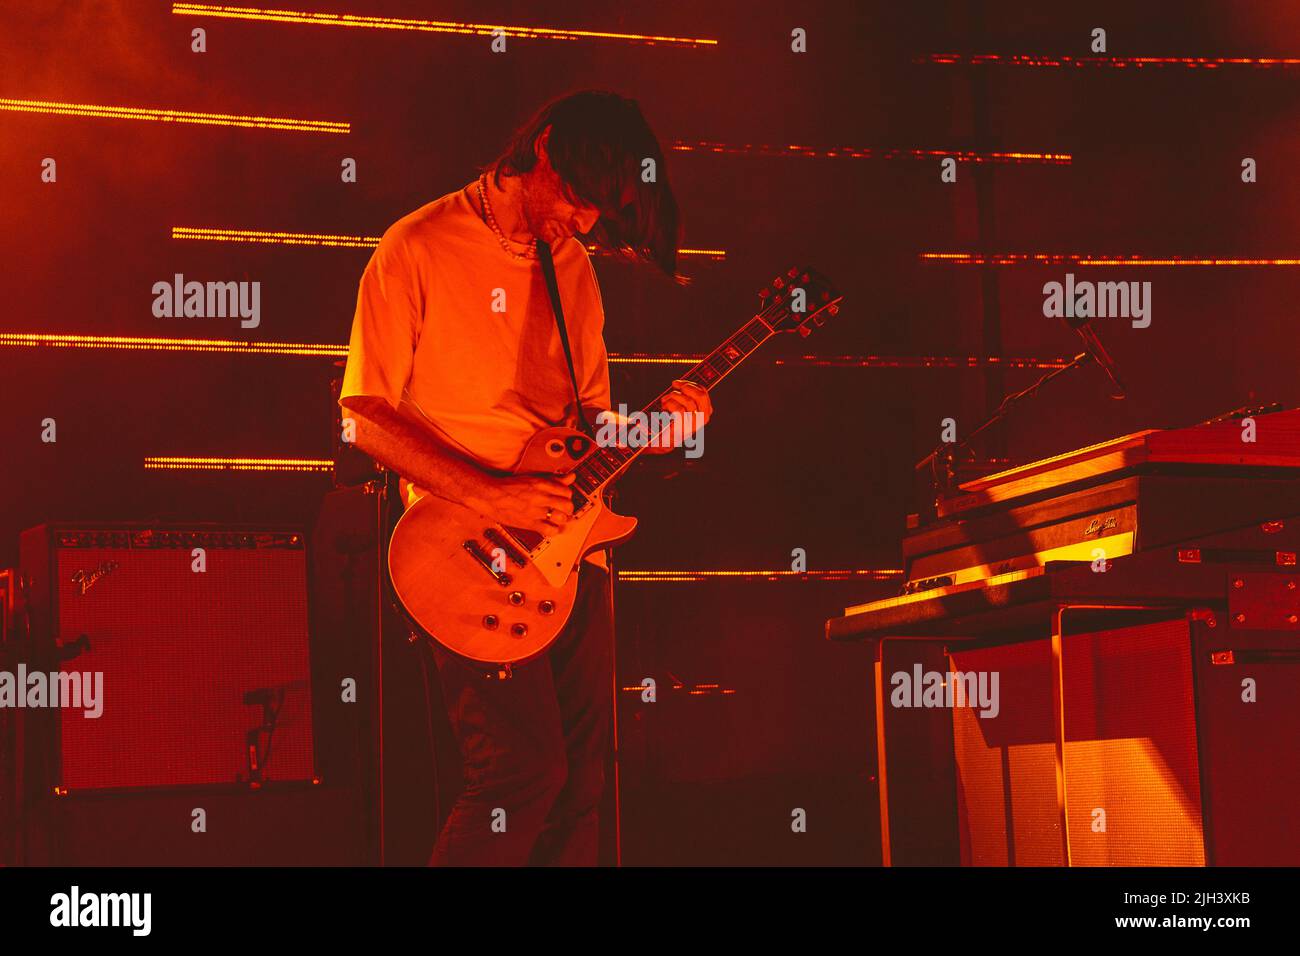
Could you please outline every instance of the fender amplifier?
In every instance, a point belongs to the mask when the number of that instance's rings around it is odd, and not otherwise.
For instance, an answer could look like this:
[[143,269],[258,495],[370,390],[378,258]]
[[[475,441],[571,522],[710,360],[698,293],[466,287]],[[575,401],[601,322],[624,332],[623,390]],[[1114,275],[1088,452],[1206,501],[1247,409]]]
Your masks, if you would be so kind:
[[312,780],[314,763],[304,535],[292,530],[233,530],[207,526],[167,527],[52,524],[27,530],[20,539],[21,566],[29,586],[32,641],[11,668],[12,705],[27,709],[29,759],[39,753],[45,766],[32,775],[46,793],[93,790]]

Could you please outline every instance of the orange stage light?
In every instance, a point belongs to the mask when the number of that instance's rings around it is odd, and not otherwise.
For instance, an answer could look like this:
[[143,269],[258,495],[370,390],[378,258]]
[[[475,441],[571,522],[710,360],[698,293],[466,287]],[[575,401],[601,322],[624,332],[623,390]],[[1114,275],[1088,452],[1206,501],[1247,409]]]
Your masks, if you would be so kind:
[[968,54],[944,53],[924,55],[915,59],[917,63],[967,65],[971,66],[1000,65],[1055,68],[1070,67],[1139,68],[1154,67],[1180,67],[1196,69],[1213,69],[1238,66],[1264,69],[1271,68],[1287,68],[1300,66],[1300,58],[1284,57],[1204,57],[1160,56],[1099,56],[1077,57],[1066,55],[988,54]]
[[827,356],[806,355],[789,358],[778,358],[773,363],[779,365],[804,365],[818,367],[875,368],[976,368],[995,367],[1025,369],[1046,369],[1063,368],[1071,364],[1071,360],[1064,358],[1009,357],[995,356]]
[[616,570],[618,581],[630,583],[689,583],[720,579],[760,581],[805,580],[827,581],[858,580],[892,581],[901,579],[904,572],[900,569],[847,569],[843,570],[812,570],[801,572],[790,570]]
[[609,360],[629,364],[676,364],[690,366],[698,364],[707,356],[703,353],[694,354],[672,353],[647,353],[636,352],[632,353],[617,353],[617,359],[614,352],[610,354]]
[[212,352],[345,358],[348,350],[346,345],[308,343],[254,342],[220,339],[108,336],[47,333],[20,333],[0,332],[0,346],[157,351]]
[[44,114],[82,116],[99,118],[124,119],[206,125],[258,128],[304,132],[346,134],[350,132],[350,124],[346,122],[296,119],[291,118],[172,110],[146,107],[128,107],[52,101],[0,98],[0,110]]
[[[217,353],[345,359],[348,353],[347,344],[274,342],[257,342],[223,339],[163,337],[103,336],[69,333],[40,333],[0,332],[0,347],[62,348]],[[1063,368],[1070,363],[1066,358],[951,356],[829,356],[804,355],[773,359],[774,365],[857,368],[943,368],[950,369],[996,367],[1027,369]],[[695,366],[706,357],[703,353],[611,353],[607,356],[609,363]]]
[[1163,257],[1100,255],[1076,253],[1008,253],[990,254],[924,252],[919,254],[922,261],[939,262],[958,265],[1056,265],[1113,267],[1120,266],[1138,266],[1169,267],[1173,266],[1214,267],[1232,266],[1243,267],[1291,267],[1300,265],[1300,258],[1267,258]]
[[181,240],[198,240],[271,244],[369,248],[377,247],[381,237],[251,230],[173,226],[170,238]]
[[416,19],[230,6],[226,5],[176,2],[172,6],[173,14],[270,22],[484,36],[502,35],[512,39],[594,40],[612,40],[642,44],[699,47],[718,46],[717,39],[694,38],[541,27],[510,26],[494,24]]
[[963,163],[1030,163],[1064,165],[1072,163],[1072,154],[1064,153],[1021,152],[988,152],[957,150],[849,147],[818,148],[794,145],[780,146],[760,144],[732,144],[704,141],[691,142],[677,141],[670,146],[674,151],[767,156],[784,156],[814,158],[897,159],[921,159],[952,158]]
[[320,472],[329,473],[333,471],[334,465],[333,459],[225,457],[185,457],[147,456],[144,460],[144,470],[187,471],[243,471],[266,472]]
[[[355,235],[306,233],[243,229],[172,226],[171,238],[179,240],[195,240],[331,247],[376,248],[382,237]],[[686,247],[679,250],[679,255],[690,258],[705,258],[719,261],[725,259],[727,250],[694,248]],[[614,254],[595,245],[587,245],[587,249],[591,254],[604,255]]]
[[[669,688],[674,691],[683,691],[692,696],[710,696],[733,695],[737,692],[734,688],[725,688],[716,683],[704,684],[698,684],[691,687],[681,683],[672,683]],[[619,688],[624,692],[639,695],[643,693],[646,688],[640,685],[630,685]]]

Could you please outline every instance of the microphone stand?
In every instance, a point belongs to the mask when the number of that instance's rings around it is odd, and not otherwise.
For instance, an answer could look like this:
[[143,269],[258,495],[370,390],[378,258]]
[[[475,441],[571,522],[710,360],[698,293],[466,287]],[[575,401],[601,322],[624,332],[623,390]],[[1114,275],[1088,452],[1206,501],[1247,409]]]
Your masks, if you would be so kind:
[[917,474],[928,468],[930,472],[930,500],[925,504],[924,517],[928,520],[934,520],[938,503],[950,495],[956,475],[956,464],[959,451],[973,452],[969,445],[974,438],[1005,417],[1015,407],[1035,395],[1041,387],[1057,377],[1094,360],[1087,351],[1077,354],[1071,362],[1059,368],[1051,370],[1025,389],[1006,396],[991,416],[960,441],[940,444],[913,467]]
[[[285,699],[286,689],[282,686],[274,688],[264,688],[244,695],[244,703],[248,705],[260,703],[263,709],[262,721],[261,725],[250,729],[246,735],[247,760],[249,773],[247,782],[250,789],[258,789],[267,779],[265,773],[265,765],[269,762],[274,733],[278,725],[278,718]],[[262,733],[266,735],[265,749],[259,753],[259,744]]]

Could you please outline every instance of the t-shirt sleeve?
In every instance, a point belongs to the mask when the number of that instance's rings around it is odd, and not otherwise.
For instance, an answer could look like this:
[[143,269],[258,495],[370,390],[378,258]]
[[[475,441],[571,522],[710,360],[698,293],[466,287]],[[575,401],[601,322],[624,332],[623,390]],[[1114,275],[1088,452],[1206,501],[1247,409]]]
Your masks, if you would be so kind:
[[579,391],[582,407],[587,408],[610,409],[612,402],[607,350],[603,336],[604,318],[603,303],[594,270],[588,258],[586,265],[586,272],[589,284],[590,307],[594,312],[583,325],[585,332],[583,354],[582,378]]
[[423,306],[418,282],[401,231],[390,230],[383,238],[367,266],[360,282],[339,404],[346,405],[349,398],[364,396],[382,397],[396,409],[411,375],[415,350],[423,323]]

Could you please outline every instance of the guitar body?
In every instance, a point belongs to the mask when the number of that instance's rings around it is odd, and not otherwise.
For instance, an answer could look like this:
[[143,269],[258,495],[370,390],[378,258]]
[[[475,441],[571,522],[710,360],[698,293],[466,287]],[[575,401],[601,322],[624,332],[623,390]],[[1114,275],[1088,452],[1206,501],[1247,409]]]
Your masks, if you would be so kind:
[[[540,654],[555,640],[569,618],[576,600],[579,562],[592,551],[628,539],[636,528],[636,519],[614,514],[596,494],[560,532],[549,537],[509,530],[492,518],[464,505],[428,494],[410,506],[396,525],[389,545],[388,564],[395,591],[409,615],[432,637],[449,650],[472,661],[495,664],[520,663]],[[564,474],[593,446],[589,437],[573,429],[558,427],[539,431],[530,441],[512,472]]]
[[[553,536],[510,527],[459,503],[428,495],[411,505],[396,526],[389,545],[388,564],[395,591],[413,621],[447,649],[471,661],[500,665],[522,662],[541,654],[558,636],[571,615],[576,598],[579,563],[591,551],[623,541],[632,535],[637,521],[608,511],[601,494],[645,448],[642,442],[597,449],[591,438],[576,430],[563,427],[541,430],[528,443],[512,474],[574,474],[575,516]],[[842,298],[825,278],[814,271],[795,267],[778,276],[759,295],[761,307],[739,330],[682,377],[701,388],[712,389],[761,344],[780,331],[807,334],[837,312]],[[649,439],[661,434],[663,405],[668,390],[639,413],[645,421],[661,420],[641,437]]]

